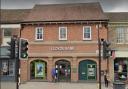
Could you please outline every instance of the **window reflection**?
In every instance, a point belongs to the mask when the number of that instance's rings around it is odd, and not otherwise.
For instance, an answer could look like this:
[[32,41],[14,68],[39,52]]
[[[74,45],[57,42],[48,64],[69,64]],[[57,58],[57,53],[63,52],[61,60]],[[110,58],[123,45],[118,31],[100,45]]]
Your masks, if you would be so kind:
[[1,72],[2,76],[14,76],[15,72],[15,65],[14,61],[12,61],[4,60],[3,62],[2,60],[2,65]]

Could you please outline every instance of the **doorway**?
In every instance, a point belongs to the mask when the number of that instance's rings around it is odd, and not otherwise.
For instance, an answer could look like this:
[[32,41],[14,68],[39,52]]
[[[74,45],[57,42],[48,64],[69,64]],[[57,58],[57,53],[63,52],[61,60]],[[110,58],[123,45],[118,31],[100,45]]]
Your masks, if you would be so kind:
[[66,81],[67,82],[71,80],[71,66],[69,61],[64,60],[60,60],[56,62],[55,65],[57,74],[57,78],[59,82],[65,82]]
[[96,62],[95,62],[91,60],[84,60],[80,62],[79,65],[79,80],[96,80],[97,72],[96,68],[97,68]]

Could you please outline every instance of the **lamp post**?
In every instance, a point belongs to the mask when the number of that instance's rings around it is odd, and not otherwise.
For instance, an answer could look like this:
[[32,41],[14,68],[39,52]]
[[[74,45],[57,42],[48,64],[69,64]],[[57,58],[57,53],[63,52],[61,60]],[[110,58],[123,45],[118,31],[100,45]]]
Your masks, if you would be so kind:
[[98,49],[99,53],[98,57],[99,61],[99,89],[101,89],[101,47],[100,34],[99,30],[101,26],[101,24],[98,24],[97,27],[98,32],[97,30],[98,40]]

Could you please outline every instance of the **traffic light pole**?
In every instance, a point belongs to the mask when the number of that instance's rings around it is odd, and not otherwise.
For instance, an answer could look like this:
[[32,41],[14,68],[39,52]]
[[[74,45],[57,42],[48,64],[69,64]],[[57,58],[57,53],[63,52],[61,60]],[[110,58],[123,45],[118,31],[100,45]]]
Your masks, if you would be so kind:
[[2,65],[1,52],[1,43],[0,45],[0,89],[1,89],[1,80],[2,74],[1,76],[2,72],[1,74],[2,70]]
[[98,44],[99,56],[98,54],[99,62],[99,89],[101,89],[101,47],[100,34],[99,29],[100,29],[98,24]]
[[16,61],[16,74],[15,72],[16,78],[16,89],[19,89],[19,66],[20,68],[19,61],[19,38],[17,38],[16,43],[17,47],[17,51],[16,49],[17,53],[15,54],[18,56],[15,57]]

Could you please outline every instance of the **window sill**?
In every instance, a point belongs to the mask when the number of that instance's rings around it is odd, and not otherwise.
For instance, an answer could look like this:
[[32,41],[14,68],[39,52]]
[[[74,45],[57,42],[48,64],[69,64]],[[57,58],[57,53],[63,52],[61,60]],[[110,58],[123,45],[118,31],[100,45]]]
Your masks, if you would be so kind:
[[92,41],[92,39],[83,39],[83,41]]
[[67,39],[59,39],[59,41],[67,41]]
[[35,39],[35,42],[41,42],[45,40],[42,39]]
[[120,44],[118,45],[128,44],[128,43],[116,43],[117,45]]

